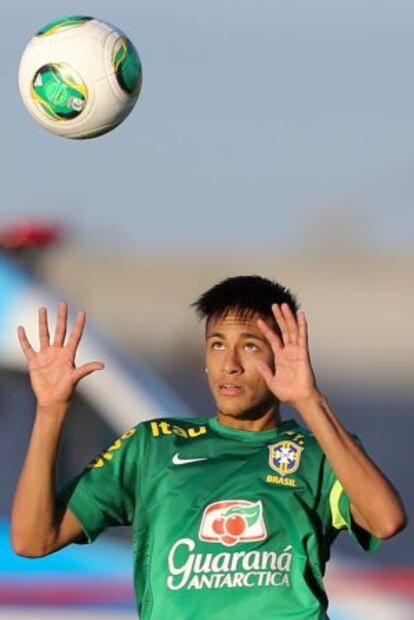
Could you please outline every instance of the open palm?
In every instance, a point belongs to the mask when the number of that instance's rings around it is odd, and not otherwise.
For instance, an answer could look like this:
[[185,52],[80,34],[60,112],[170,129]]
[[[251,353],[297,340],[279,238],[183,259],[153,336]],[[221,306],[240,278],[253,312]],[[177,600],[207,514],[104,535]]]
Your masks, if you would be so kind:
[[59,305],[57,322],[53,344],[50,340],[46,308],[39,308],[39,329],[40,351],[35,351],[29,341],[24,328],[19,325],[18,332],[19,342],[27,360],[31,384],[39,405],[44,406],[51,406],[66,403],[71,399],[73,392],[79,380],[91,373],[104,367],[101,362],[92,362],[76,367],[75,362],[76,353],[81,339],[86,319],[85,313],[81,311],[77,314],[74,326],[66,344],[67,317],[68,309],[66,303],[62,302]]
[[301,400],[311,397],[317,390],[309,355],[306,318],[303,312],[298,313],[297,320],[287,304],[278,305],[274,303],[272,310],[280,330],[281,338],[276,334],[264,320],[259,320],[258,325],[262,332],[269,342],[275,357],[274,369],[271,369],[265,362],[257,362],[258,368],[262,374],[269,388],[279,401],[292,404]]

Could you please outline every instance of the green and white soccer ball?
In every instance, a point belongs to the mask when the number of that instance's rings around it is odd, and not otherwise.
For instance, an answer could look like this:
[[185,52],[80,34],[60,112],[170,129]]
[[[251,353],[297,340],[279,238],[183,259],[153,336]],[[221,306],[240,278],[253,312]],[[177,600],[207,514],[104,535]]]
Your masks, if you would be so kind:
[[56,134],[69,138],[90,138],[106,133],[121,123],[132,110],[140,93],[142,78],[141,63],[137,52],[130,40],[119,29],[108,23],[91,17],[81,16],[72,16],[59,19],[42,28],[30,41],[22,56],[19,69],[19,89],[25,105],[29,112],[43,127]]

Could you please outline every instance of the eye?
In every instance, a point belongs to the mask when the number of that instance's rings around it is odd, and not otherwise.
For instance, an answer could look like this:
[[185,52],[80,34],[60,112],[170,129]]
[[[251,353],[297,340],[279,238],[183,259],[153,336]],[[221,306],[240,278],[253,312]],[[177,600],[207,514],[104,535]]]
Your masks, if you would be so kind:
[[259,350],[258,346],[254,343],[246,343],[244,346],[245,350],[249,352],[255,352]]
[[215,341],[211,343],[211,346],[212,350],[216,350],[219,351],[224,349],[224,345],[222,342],[218,341]]

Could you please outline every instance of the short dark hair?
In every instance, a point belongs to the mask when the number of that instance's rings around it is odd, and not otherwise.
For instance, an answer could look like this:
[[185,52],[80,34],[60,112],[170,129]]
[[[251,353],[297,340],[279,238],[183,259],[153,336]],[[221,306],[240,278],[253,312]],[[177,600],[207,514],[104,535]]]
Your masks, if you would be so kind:
[[194,307],[200,319],[204,319],[208,322],[213,317],[224,316],[233,311],[241,318],[248,320],[256,313],[262,317],[275,321],[271,308],[274,303],[280,304],[287,303],[296,317],[299,305],[296,296],[286,287],[275,281],[256,275],[245,275],[243,276],[230,277],[220,282],[202,294],[191,306]]

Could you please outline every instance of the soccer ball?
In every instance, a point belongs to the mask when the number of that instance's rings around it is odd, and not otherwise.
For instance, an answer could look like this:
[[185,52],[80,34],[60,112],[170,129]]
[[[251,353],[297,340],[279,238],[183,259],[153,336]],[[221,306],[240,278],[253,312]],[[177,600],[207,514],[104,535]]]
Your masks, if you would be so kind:
[[135,104],[141,88],[142,72],[139,56],[132,43],[119,29],[108,23],[91,17],[81,16],[72,16],[62,18],[46,25],[31,39],[22,56],[19,69],[19,88],[24,103],[29,112],[43,127],[56,134],[69,138],[90,138],[104,134],[118,125],[128,116]]

